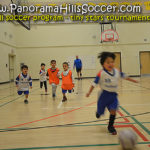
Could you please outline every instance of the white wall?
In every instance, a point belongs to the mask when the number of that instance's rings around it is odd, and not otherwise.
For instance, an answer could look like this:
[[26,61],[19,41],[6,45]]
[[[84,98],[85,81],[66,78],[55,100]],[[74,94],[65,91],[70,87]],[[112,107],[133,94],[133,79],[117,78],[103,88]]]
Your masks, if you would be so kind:
[[[13,52],[15,56],[16,52],[16,35],[15,31],[16,27],[11,23],[0,23],[0,83],[3,82],[8,82],[9,80],[9,62],[8,56]],[[8,66],[8,67],[6,67],[6,63]]]
[[[32,25],[30,32],[19,25],[15,26],[12,24],[6,23],[4,24],[0,24],[0,34],[1,32],[0,41],[0,53],[1,51],[0,59],[1,63],[0,72],[0,82],[8,81],[8,68],[5,68],[5,66],[8,61],[8,52],[10,54],[12,47],[16,54],[16,67],[17,69],[16,74],[20,73],[20,63],[23,62],[29,66],[29,71],[33,79],[37,79],[40,67],[40,62],[45,62],[49,68],[49,63],[51,59],[57,59],[57,65],[62,71],[62,62],[66,61],[69,56],[73,56],[77,55],[82,56],[88,55],[97,56],[100,52],[104,51],[121,52],[122,70],[129,75],[140,75],[140,70],[139,51],[150,51],[150,38],[149,23],[121,23],[117,24],[117,30],[119,34],[120,38],[118,43],[112,44],[100,44],[100,24],[62,24],[40,25]],[[98,71],[101,67],[98,60],[96,60],[96,70],[84,70],[82,74],[86,77],[94,77]],[[13,35],[13,39],[9,39],[9,37],[5,37],[4,30]],[[148,39],[145,43],[144,39]]]
[[[66,24],[44,25],[36,25],[31,27],[31,31],[27,31],[23,28],[19,27],[17,31],[17,53],[20,61],[24,62],[29,65],[31,73],[34,78],[38,78],[39,67],[41,62],[45,62],[49,67],[49,61],[52,59],[56,59],[59,68],[62,69],[62,62],[66,61],[69,56],[73,56],[77,55],[81,56],[88,55],[93,55],[97,56],[97,54],[103,51],[121,52],[122,58],[122,70],[129,75],[140,75],[139,51],[150,51],[150,38],[149,23],[121,23],[117,25],[117,30],[119,34],[120,38],[118,43],[112,44],[100,44],[100,24]],[[83,75],[86,77],[94,77],[95,75],[101,67],[97,59],[96,66],[96,70],[84,70]],[[147,42],[144,42],[144,39],[147,39]]]

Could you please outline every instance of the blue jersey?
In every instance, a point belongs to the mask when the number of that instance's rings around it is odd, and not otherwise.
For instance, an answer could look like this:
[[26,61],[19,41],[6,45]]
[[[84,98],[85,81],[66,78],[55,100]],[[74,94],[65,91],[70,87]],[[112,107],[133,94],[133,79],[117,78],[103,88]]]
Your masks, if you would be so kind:
[[75,61],[74,59],[74,67],[76,67],[76,69],[81,69],[82,67],[82,61],[80,59],[76,59]]

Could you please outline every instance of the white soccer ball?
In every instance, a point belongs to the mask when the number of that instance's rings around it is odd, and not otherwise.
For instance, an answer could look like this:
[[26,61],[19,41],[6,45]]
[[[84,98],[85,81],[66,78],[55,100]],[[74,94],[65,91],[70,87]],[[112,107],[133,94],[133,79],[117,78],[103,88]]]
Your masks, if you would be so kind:
[[137,142],[137,136],[134,131],[130,130],[131,129],[128,129],[120,131],[119,136],[119,141],[121,145],[124,150],[133,150],[134,149]]

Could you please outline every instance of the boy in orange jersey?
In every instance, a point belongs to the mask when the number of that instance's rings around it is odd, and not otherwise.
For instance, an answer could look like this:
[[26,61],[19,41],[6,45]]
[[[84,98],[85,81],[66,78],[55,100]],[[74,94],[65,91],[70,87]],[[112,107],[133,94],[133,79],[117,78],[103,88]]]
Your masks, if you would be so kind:
[[66,62],[63,63],[63,68],[64,70],[61,75],[62,77],[62,88],[63,98],[62,102],[68,101],[67,100],[66,94],[68,90],[69,94],[70,93],[72,92],[74,85],[74,80],[73,76],[72,71],[68,69],[69,67],[68,63]]
[[47,71],[47,75],[49,78],[49,84],[52,85],[52,96],[54,100],[56,96],[56,92],[57,86],[59,83],[59,79],[60,73],[58,68],[56,68],[56,60],[51,60],[51,69],[50,67]]

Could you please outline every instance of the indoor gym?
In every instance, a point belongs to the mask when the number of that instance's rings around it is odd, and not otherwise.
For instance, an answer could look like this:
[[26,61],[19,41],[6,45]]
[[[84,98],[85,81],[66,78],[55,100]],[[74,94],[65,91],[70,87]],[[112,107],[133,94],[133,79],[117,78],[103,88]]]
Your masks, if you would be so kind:
[[[29,149],[84,150],[97,150],[101,149],[106,150],[122,150],[118,140],[118,136],[110,135],[107,130],[107,126],[109,119],[109,114],[106,109],[105,115],[98,119],[95,117],[97,98],[99,87],[96,87],[89,98],[85,97],[96,75],[102,68],[97,57],[99,53],[105,51],[114,52],[116,56],[115,66],[139,83],[134,83],[121,79],[119,83],[118,95],[120,104],[115,125],[118,133],[122,130],[129,128],[135,132],[138,138],[138,142],[136,146],[136,150],[146,150],[150,149],[150,69],[150,39],[149,22],[122,22],[114,23],[106,22],[94,23],[90,22],[86,23],[77,21],[73,22],[59,23],[48,23],[20,22],[12,21],[10,22],[0,22],[0,121],[0,149]],[[48,88],[47,96],[42,88],[40,89],[39,73],[41,63],[46,63],[46,71],[50,66],[50,61],[54,59],[57,61],[57,65],[61,73],[63,70],[62,63],[66,61],[70,63],[70,67],[75,78],[75,83],[74,92],[67,95],[68,101],[62,104],[61,79],[57,89],[57,95],[55,100],[52,99],[51,87],[47,80]],[[30,91],[28,104],[24,104],[24,95],[20,96],[17,93],[17,89],[15,85],[16,78],[20,72],[20,67],[24,64],[28,65],[30,74],[33,81],[33,87]],[[116,41],[103,42],[101,38],[102,31],[105,28],[115,28],[120,38]],[[73,62],[77,54],[82,61],[83,65],[82,75],[82,80],[77,80],[77,75],[75,70],[73,70]],[[29,5],[34,4],[38,4],[61,3],[57,0],[53,1],[47,0],[34,0],[19,0]],[[142,0],[142,7],[147,10],[146,13],[150,12],[150,1],[146,0]],[[87,0],[86,3],[104,3],[102,0],[92,1]],[[13,1],[5,0],[0,0],[1,4],[9,4]],[[64,3],[77,2],[74,0],[63,0]],[[122,0],[122,2],[133,3],[138,1],[133,0],[127,1]],[[105,3],[112,3],[112,0],[105,0]],[[85,0],[80,0],[79,3],[85,3]],[[114,0],[113,2],[119,3],[119,0]]]

